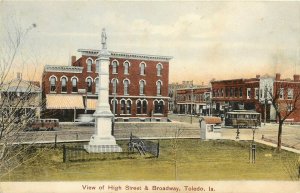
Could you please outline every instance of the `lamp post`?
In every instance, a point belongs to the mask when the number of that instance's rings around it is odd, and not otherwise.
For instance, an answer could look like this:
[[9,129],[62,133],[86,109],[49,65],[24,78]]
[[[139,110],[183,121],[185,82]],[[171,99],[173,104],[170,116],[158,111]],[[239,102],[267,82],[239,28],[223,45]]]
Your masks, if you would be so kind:
[[113,113],[112,126],[112,130],[111,134],[114,135],[115,123],[115,115],[116,111],[115,113],[116,109],[115,110],[116,106],[116,92],[114,93],[113,106]]
[[190,111],[191,115],[191,123],[192,125],[192,121],[193,109],[193,100],[194,102],[193,97],[194,99],[193,94],[193,84],[192,82],[191,89],[191,109]]

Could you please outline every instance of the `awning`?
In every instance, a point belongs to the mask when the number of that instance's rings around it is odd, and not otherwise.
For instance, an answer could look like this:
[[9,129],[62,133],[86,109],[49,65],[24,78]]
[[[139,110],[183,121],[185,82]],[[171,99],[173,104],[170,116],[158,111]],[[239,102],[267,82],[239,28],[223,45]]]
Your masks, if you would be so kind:
[[47,94],[46,97],[46,108],[49,109],[84,109],[83,99],[82,95],[61,94]]
[[87,99],[87,110],[96,110],[97,103],[97,99]]

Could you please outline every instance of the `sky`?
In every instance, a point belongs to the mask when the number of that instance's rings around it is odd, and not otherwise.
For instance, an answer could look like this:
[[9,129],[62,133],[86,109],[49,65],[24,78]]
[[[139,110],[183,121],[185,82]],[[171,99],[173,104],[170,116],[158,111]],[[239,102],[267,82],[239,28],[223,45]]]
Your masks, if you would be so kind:
[[234,1],[220,1],[216,2],[208,1],[187,2],[171,1],[166,2],[134,1],[78,1],[74,2],[68,1],[0,1],[0,42],[2,47],[7,34],[17,25],[26,30],[32,23],[36,24],[35,28],[28,30],[18,57],[15,62],[13,72],[20,70],[20,64],[27,64],[32,67],[26,69],[24,73],[29,77],[35,68],[38,79],[40,79],[44,65],[70,65],[70,56],[75,55],[79,57],[78,49],[101,49],[101,34],[102,28],[106,28],[108,49],[114,51],[145,54],[174,56],[170,63],[169,82],[180,82],[184,80],[192,80],[199,84],[206,84],[213,79],[219,80],[237,78],[248,78],[266,74],[273,75],[279,72],[286,78],[292,78],[293,74],[300,74],[300,2],[268,2],[252,1],[248,2]]

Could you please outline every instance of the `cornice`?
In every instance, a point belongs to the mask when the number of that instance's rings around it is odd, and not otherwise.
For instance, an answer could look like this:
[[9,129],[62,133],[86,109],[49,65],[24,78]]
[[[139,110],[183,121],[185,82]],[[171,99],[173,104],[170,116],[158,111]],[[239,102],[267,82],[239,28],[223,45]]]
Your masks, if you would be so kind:
[[44,69],[45,72],[60,72],[75,73],[82,73],[83,67],[71,66],[64,66],[50,65],[46,65]]
[[[168,61],[172,59],[174,57],[170,56],[152,55],[145,54],[127,53],[123,52],[119,52],[109,51],[110,55],[111,53],[110,57],[115,58],[135,59],[143,60],[147,60],[164,61]],[[77,49],[79,50],[77,51],[82,53],[82,55],[89,56],[98,56],[100,50],[84,49]]]

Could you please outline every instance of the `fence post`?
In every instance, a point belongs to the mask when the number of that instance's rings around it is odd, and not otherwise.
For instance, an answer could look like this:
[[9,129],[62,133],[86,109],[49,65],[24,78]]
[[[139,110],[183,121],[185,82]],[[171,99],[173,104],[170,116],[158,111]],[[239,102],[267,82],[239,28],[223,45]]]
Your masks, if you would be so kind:
[[66,160],[67,156],[67,151],[65,145],[63,145],[63,163],[66,163],[67,162],[67,158]]
[[158,158],[159,156],[160,151],[159,153],[160,144],[158,139],[157,148],[157,154],[156,158]]
[[56,150],[57,144],[57,134],[56,132],[55,137],[54,147]]

